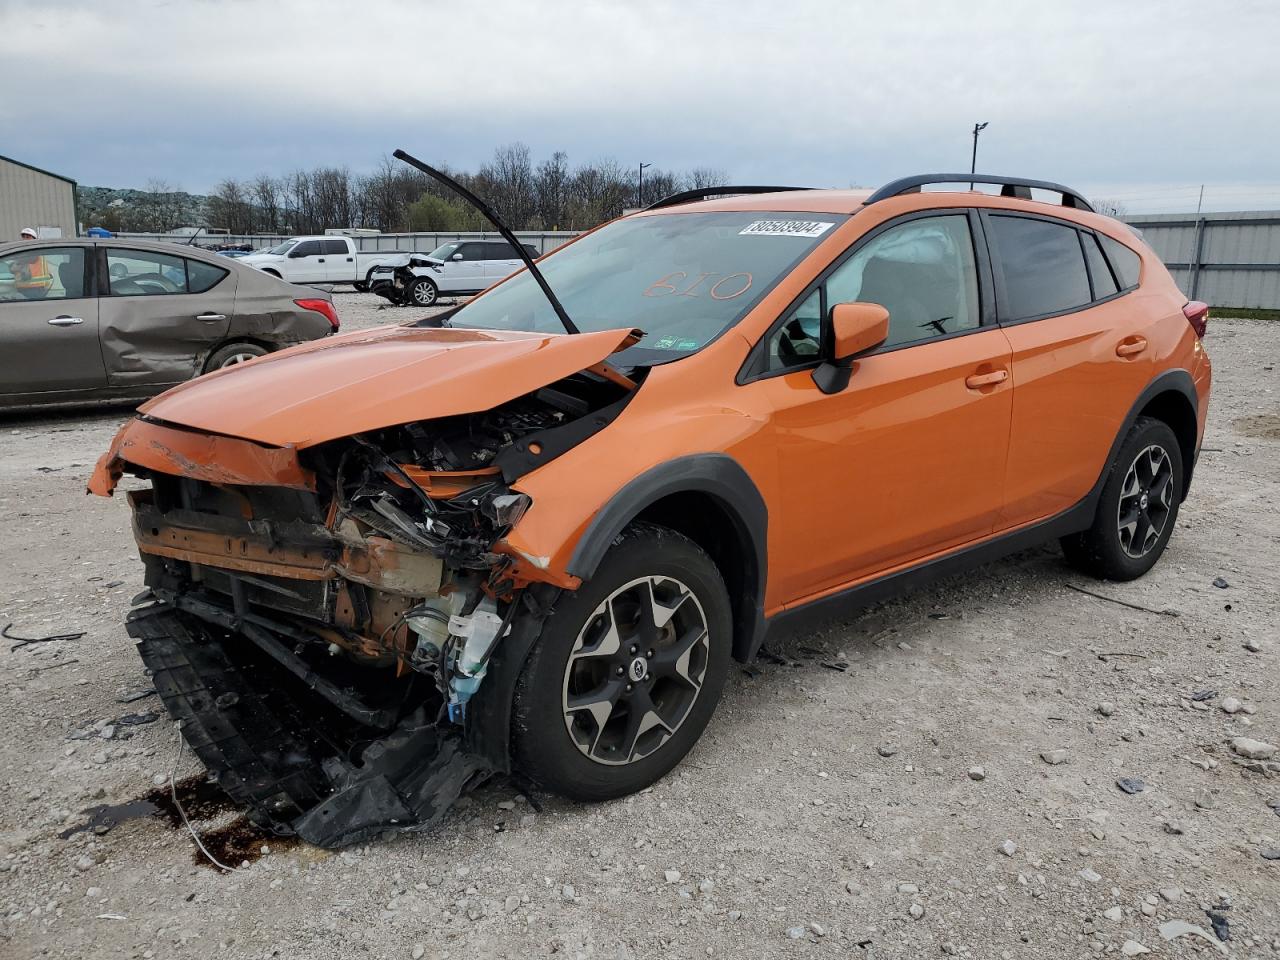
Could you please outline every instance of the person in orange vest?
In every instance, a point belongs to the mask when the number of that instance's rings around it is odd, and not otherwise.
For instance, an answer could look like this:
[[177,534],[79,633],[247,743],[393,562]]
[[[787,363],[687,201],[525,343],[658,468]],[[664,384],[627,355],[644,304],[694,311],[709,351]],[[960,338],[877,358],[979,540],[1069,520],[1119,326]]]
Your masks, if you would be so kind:
[[[43,256],[36,255],[24,258],[20,257],[13,262],[13,270],[15,282],[15,288],[21,296],[30,299],[38,299],[46,296],[53,283],[53,279]],[[21,230],[20,240],[33,240],[39,238],[34,228],[28,227]]]

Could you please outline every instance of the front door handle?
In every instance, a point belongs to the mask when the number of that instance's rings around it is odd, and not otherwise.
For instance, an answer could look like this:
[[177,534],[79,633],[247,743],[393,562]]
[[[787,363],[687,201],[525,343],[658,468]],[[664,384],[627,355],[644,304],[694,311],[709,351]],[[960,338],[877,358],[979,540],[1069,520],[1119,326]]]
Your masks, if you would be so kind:
[[326,259],[322,258],[318,258],[318,262],[320,263],[324,263]]
[[1132,356],[1140,353],[1145,350],[1148,344],[1146,338],[1139,336],[1134,336],[1123,339],[1117,346],[1115,352],[1117,356],[1122,357]]
[[47,320],[48,324],[61,327],[67,327],[81,324],[84,322],[83,318],[66,315],[61,315]]
[[990,372],[970,375],[965,381],[965,385],[970,389],[978,389],[984,387],[997,385],[1007,380],[1009,374],[1006,369],[998,369]]
[[222,321],[227,319],[226,315],[211,313],[203,313],[195,316],[195,319],[205,322],[215,322]]

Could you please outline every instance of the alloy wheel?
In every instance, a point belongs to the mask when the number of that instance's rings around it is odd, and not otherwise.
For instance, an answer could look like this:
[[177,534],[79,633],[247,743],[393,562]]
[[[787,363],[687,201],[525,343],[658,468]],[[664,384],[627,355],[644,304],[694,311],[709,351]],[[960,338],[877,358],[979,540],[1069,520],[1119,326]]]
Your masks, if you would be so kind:
[[562,704],[567,729],[578,750],[597,763],[619,765],[635,762],[653,753],[677,733],[701,691],[709,663],[710,639],[705,613],[697,597],[686,585],[671,577],[651,576],[633,580],[617,588],[599,604],[580,631],[566,665]]
[[225,368],[234,365],[240,364],[256,358],[259,354],[244,352],[231,355],[222,362],[221,368]]
[[1121,547],[1128,556],[1138,559],[1150,552],[1160,540],[1173,507],[1173,472],[1171,458],[1162,446],[1152,444],[1140,451],[1128,469],[1121,489],[1117,511],[1117,525]]
[[435,302],[437,295],[435,287],[429,283],[415,283],[411,289],[411,293],[415,302],[421,306],[431,306]]

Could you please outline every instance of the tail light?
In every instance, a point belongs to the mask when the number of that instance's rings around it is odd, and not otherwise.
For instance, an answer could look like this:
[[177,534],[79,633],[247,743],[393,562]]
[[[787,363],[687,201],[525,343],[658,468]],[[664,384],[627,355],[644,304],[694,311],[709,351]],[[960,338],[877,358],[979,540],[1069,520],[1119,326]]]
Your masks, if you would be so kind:
[[1202,339],[1206,332],[1207,327],[1209,307],[1206,303],[1198,301],[1190,301],[1183,308],[1183,313],[1195,332],[1198,338]]
[[320,313],[330,322],[333,332],[338,332],[340,325],[339,319],[333,305],[330,301],[322,299],[300,299],[293,301],[296,305],[303,309]]

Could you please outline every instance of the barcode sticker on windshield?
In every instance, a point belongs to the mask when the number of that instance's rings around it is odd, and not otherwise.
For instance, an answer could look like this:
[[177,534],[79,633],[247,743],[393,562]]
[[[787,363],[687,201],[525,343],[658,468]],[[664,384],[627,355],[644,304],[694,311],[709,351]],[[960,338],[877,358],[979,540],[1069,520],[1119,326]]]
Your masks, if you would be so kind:
[[789,236],[805,238],[817,238],[833,226],[832,222],[804,220],[759,220],[750,224],[740,231],[738,235],[783,236]]

